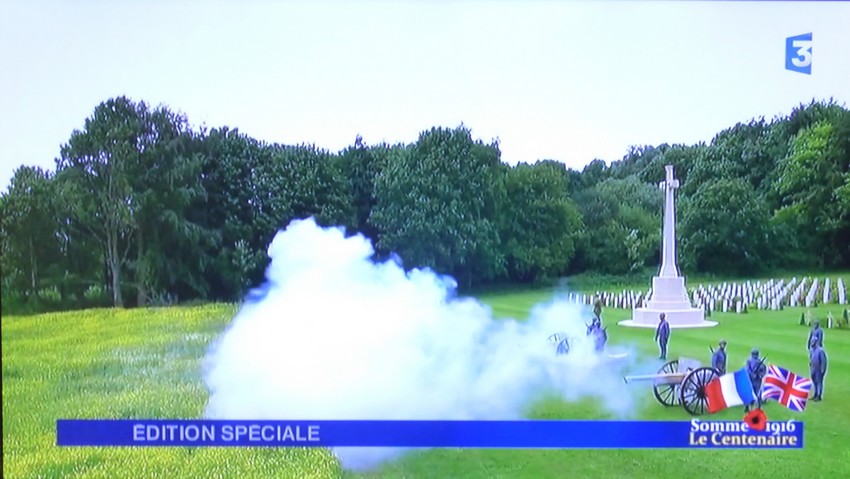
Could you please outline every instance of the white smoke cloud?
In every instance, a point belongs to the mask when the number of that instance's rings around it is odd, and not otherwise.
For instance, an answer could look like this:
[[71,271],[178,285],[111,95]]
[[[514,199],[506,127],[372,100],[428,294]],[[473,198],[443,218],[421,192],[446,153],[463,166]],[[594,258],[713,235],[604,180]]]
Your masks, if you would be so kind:
[[[207,358],[206,381],[211,393],[205,416],[212,419],[301,419],[305,420],[426,419],[520,419],[526,407],[542,394],[556,392],[566,400],[594,397],[613,414],[623,417],[632,411],[632,396],[621,380],[618,364],[612,364],[606,355],[596,353],[586,331],[587,312],[581,307],[559,299],[533,308],[529,321],[494,320],[489,309],[475,300],[453,297],[454,281],[420,269],[406,273],[396,262],[373,263],[371,243],[360,235],[346,238],[341,229],[318,227],[312,219],[296,221],[275,237],[268,250],[271,260],[263,295],[246,302]],[[346,469],[367,468],[398,454],[399,450],[342,448],[335,451]],[[547,337],[558,331],[576,339],[569,355],[557,356]]]

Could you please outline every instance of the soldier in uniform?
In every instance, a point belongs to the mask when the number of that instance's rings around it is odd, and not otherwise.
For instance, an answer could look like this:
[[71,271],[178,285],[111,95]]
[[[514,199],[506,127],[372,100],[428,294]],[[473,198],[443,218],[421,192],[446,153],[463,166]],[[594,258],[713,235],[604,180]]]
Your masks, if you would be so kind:
[[591,323],[587,328],[587,335],[589,336],[593,334],[597,331],[602,328],[601,321],[601,320],[598,316],[594,316]]
[[813,339],[810,344],[810,368],[811,376],[814,388],[814,394],[812,398],[813,401],[822,401],[824,376],[825,376],[827,368],[827,357],[825,352],[820,344],[818,344],[817,340]]
[[670,333],[670,329],[669,324],[666,320],[666,315],[661,312],[659,319],[659,324],[656,330],[655,339],[658,342],[660,351],[660,358],[658,359],[666,360],[667,352],[667,345],[669,341]]
[[726,363],[727,359],[726,350],[726,344],[727,344],[725,340],[721,340],[719,343],[719,348],[712,356],[712,366],[718,373],[721,376],[726,374]]
[[603,328],[597,328],[595,332],[595,343],[596,351],[600,352],[604,351],[605,345],[607,342],[607,330]]
[[[751,358],[747,359],[746,367],[749,378],[752,384],[758,406],[760,409],[762,403],[760,397],[762,382],[766,374],[766,367],[764,364],[764,360],[759,357],[759,350],[755,347],[751,353]],[[749,411],[749,404],[745,409],[745,411]]]
[[818,346],[823,347],[823,331],[820,327],[819,321],[815,320],[813,323],[813,328],[810,333],[807,342],[810,351],[814,341]]

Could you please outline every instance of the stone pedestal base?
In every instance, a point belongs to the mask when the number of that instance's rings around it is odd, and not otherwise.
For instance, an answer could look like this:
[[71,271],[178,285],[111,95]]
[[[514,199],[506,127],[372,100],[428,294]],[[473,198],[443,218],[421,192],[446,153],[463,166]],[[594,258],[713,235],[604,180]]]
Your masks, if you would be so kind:
[[712,321],[705,321],[703,310],[694,308],[682,310],[660,310],[645,308],[635,308],[632,319],[619,322],[618,325],[629,327],[656,328],[659,322],[659,315],[664,312],[671,329],[690,328],[703,328],[716,326],[719,323]]
[[660,313],[664,313],[671,329],[686,328],[702,328],[715,326],[719,323],[712,321],[705,321],[703,309],[693,308],[688,298],[684,277],[654,277],[652,281],[652,295],[644,308],[634,308],[632,319],[619,322],[620,326],[651,328],[657,327]]

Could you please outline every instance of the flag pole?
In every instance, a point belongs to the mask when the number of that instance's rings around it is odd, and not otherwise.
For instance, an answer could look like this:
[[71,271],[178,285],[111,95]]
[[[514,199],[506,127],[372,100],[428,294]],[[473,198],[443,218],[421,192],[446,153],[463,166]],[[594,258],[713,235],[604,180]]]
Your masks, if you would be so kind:
[[[762,394],[763,382],[764,378],[762,378],[762,383],[759,384],[759,392],[758,390],[757,396],[758,408],[761,409],[763,400],[762,398]],[[764,365],[767,358],[766,356],[762,358],[760,362],[760,366]]]

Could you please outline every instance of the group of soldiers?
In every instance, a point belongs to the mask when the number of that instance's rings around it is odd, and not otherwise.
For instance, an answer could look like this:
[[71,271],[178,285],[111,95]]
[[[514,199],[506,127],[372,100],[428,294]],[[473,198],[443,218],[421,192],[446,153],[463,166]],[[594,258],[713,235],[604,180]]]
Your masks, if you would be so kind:
[[[762,402],[760,393],[764,377],[766,376],[767,370],[765,363],[766,358],[761,358],[759,348],[752,348],[751,355],[746,362],[745,365],[749,378],[752,384],[755,397],[759,408],[761,407]],[[727,355],[726,350],[727,342],[723,339],[719,341],[717,350],[713,352],[711,360],[712,367],[721,376],[726,374]],[[751,405],[745,405],[745,411],[749,411]]]
[[[808,336],[807,347],[809,352],[810,374],[814,389],[811,399],[815,401],[821,401],[823,396],[823,386],[827,368],[827,357],[823,347],[823,341],[824,333],[820,326],[818,321],[814,321],[813,328]],[[752,383],[759,408],[762,404],[760,393],[767,370],[765,363],[766,358],[761,358],[759,348],[753,348],[745,366],[750,379]],[[659,324],[656,329],[655,339],[658,343],[660,351],[660,359],[666,359],[668,342],[670,337],[670,327],[663,312],[659,318]],[[727,342],[721,339],[718,344],[718,349],[712,353],[711,365],[721,376],[726,374],[727,355],[726,350]],[[745,407],[748,412],[750,406]]]

